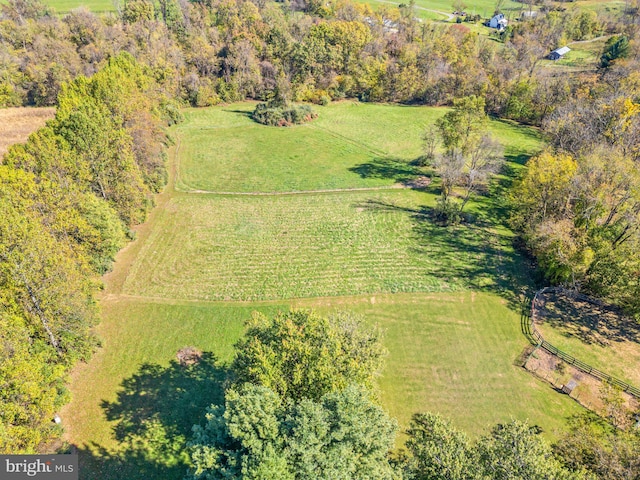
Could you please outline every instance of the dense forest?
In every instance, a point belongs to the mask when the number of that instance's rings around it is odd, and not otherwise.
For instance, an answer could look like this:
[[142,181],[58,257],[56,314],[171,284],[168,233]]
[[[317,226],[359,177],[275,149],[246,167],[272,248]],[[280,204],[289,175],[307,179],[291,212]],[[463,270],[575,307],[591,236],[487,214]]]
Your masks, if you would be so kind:
[[[640,12],[631,4],[621,18],[599,16],[588,10],[555,10],[516,24],[491,38],[479,35],[465,25],[417,21],[413,4],[377,9],[349,2],[217,0],[127,1],[117,13],[99,16],[81,8],[61,17],[36,0],[10,0],[0,6],[0,106],[57,105],[56,117],[21,145],[13,146],[0,165],[0,428],[0,453],[47,451],[61,432],[50,419],[69,396],[64,386],[71,366],[91,356],[100,341],[90,332],[98,317],[99,276],[108,271],[116,253],[132,236],[131,227],[142,222],[166,180],[165,149],[172,142],[164,128],[180,121],[180,106],[205,106],[246,99],[325,103],[348,97],[363,101],[455,106],[451,115],[426,137],[438,136],[448,153],[478,151],[481,135],[459,145],[448,128],[466,103],[482,121],[488,114],[541,127],[550,146],[532,160],[510,193],[511,224],[548,282],[570,286],[607,299],[640,317],[640,48],[636,38]],[[410,428],[406,457],[391,457],[397,426],[376,403],[373,382],[383,354],[376,332],[361,331],[356,320],[314,318],[296,312],[274,319],[254,319],[246,341],[238,345],[224,409],[207,414],[207,424],[195,428],[190,452],[193,468],[189,478],[315,478],[320,464],[328,478],[505,478],[519,467],[518,478],[638,478],[639,438],[592,417],[576,419],[569,433],[553,449],[539,438],[535,428],[517,422],[497,426],[473,443],[439,416],[417,414]],[[559,45],[607,35],[597,70],[567,74],[540,67],[541,58]],[[297,347],[313,360],[297,366],[285,357],[286,333],[300,327],[301,320],[312,326]],[[314,351],[318,338],[339,338],[335,352]],[[445,194],[457,195],[466,179],[456,176]],[[432,153],[432,165],[444,180],[443,157]],[[361,458],[361,464],[342,465],[345,454]],[[514,443],[529,451],[526,461],[515,454]],[[248,410],[264,424],[246,424]],[[264,366],[265,357],[278,362]]]

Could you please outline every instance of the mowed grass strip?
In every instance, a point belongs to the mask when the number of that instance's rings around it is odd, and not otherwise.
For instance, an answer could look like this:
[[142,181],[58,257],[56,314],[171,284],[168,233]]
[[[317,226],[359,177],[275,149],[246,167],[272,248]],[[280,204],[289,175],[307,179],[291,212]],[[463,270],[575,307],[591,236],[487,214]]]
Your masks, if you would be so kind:
[[124,284],[124,293],[138,296],[198,300],[265,300],[367,293],[422,292],[449,291],[471,286],[490,287],[519,269],[519,258],[510,246],[510,238],[485,228],[441,228],[430,221],[424,203],[433,204],[435,196],[407,189],[384,192],[240,197],[235,196],[183,195],[174,197],[160,215],[151,233],[141,249]]

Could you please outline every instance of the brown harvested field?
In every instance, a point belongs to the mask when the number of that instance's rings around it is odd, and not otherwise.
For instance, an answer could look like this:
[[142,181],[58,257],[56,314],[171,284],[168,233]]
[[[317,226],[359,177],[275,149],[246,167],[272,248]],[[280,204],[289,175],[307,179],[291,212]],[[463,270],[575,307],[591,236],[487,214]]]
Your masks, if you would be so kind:
[[45,125],[45,122],[53,117],[55,113],[55,107],[49,107],[35,108],[29,107],[0,109],[0,158],[7,152],[9,147],[14,144],[24,142],[32,132]]

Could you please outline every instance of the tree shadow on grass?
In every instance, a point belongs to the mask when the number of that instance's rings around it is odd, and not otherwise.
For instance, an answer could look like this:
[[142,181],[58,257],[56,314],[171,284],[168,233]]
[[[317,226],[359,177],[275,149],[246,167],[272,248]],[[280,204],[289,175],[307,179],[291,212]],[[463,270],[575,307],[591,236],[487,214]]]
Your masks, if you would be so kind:
[[228,109],[223,110],[226,112],[232,113],[249,118],[249,119],[253,120],[253,111],[251,110],[246,110]]
[[424,169],[416,165],[415,162],[408,162],[404,160],[392,157],[377,157],[369,161],[350,168],[349,170],[359,175],[363,178],[388,179],[394,180],[397,183],[409,184],[419,178],[427,175]]
[[119,446],[108,448],[94,443],[78,449],[80,455],[82,478],[106,480],[115,479],[139,480],[146,479],[182,479],[186,473],[188,465],[186,443],[190,438],[192,425],[201,421],[208,407],[213,404],[220,405],[224,400],[224,386],[227,376],[227,369],[218,365],[214,356],[205,352],[199,362],[189,365],[182,365],[174,360],[167,367],[155,364],[145,364],[133,375],[122,382],[122,388],[113,402],[103,401],[101,405],[108,420],[116,422],[112,432]]
[[[602,346],[607,346],[614,342],[621,342],[625,341],[640,342],[640,324],[636,321],[623,315],[621,311],[613,306],[603,305],[589,301],[583,298],[573,298],[565,294],[556,292],[548,292],[541,296],[542,303],[537,309],[539,320],[557,330],[567,337],[576,337],[586,344],[594,344]],[[544,325],[541,330],[544,336]]]
[[511,236],[496,229],[497,225],[485,216],[478,216],[466,223],[444,226],[437,221],[434,209],[430,207],[410,208],[376,200],[370,200],[357,206],[372,211],[397,211],[407,213],[412,221],[414,244],[412,252],[421,255],[426,255],[434,259],[428,273],[441,281],[443,285],[463,285],[476,290],[496,293],[506,299],[513,310],[520,313],[524,299],[534,291],[531,279],[533,266],[513,249]]

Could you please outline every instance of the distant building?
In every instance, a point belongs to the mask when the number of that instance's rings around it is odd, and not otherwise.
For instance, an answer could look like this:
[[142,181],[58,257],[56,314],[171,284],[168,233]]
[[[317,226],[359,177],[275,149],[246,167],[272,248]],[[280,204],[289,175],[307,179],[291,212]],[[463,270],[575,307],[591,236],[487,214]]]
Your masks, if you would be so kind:
[[570,48],[565,46],[557,49],[551,52],[548,56],[549,59],[553,60],[557,60],[561,58],[567,53],[570,51]]
[[525,10],[521,12],[520,16],[522,20],[532,19],[537,17],[539,13],[538,11],[534,10]]
[[500,31],[504,29],[507,26],[508,22],[502,13],[499,13],[490,19],[489,23],[489,27],[492,28],[496,29]]

